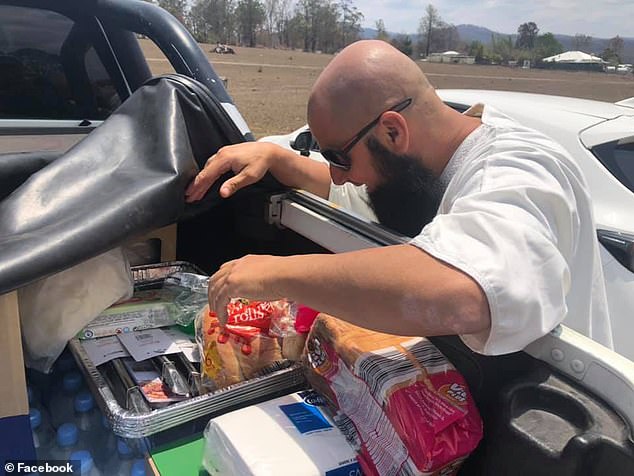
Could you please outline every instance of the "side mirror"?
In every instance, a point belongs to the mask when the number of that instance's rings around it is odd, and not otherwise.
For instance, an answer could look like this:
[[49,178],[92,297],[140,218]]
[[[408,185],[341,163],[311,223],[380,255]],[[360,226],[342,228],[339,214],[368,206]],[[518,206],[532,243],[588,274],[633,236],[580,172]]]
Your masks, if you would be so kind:
[[298,134],[294,140],[289,143],[292,149],[299,151],[301,155],[305,156],[309,156],[311,150],[319,150],[310,130],[306,130]]
[[613,257],[625,267],[631,271],[634,271],[634,236],[626,233],[598,229],[597,232],[599,242],[611,253]]

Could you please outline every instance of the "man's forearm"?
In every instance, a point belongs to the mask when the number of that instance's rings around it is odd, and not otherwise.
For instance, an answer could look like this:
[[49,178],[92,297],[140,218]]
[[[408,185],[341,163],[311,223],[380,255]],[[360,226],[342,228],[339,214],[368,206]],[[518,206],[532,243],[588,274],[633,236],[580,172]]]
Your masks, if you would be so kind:
[[393,334],[422,336],[472,333],[484,331],[491,326],[488,305],[485,295],[476,282],[460,271],[441,262],[413,246],[401,245],[334,255],[309,255],[281,258],[279,276],[279,293],[297,301],[360,326]]
[[303,156],[277,145],[272,144],[275,149],[273,152],[274,160],[271,166],[270,171],[277,180],[290,187],[302,189],[324,198],[328,198],[331,181],[328,166],[324,164]]

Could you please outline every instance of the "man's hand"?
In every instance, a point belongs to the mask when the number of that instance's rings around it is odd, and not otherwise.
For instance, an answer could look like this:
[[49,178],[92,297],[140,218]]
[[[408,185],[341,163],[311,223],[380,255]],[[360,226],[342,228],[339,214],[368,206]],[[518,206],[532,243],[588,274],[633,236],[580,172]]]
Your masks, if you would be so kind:
[[186,202],[192,202],[202,199],[208,190],[217,179],[226,172],[233,171],[236,175],[223,183],[220,188],[220,195],[224,198],[228,198],[240,189],[259,181],[271,167],[275,157],[275,150],[271,144],[263,142],[247,142],[239,144],[222,147],[218,152],[210,157],[202,170],[194,179],[185,192]]
[[227,320],[226,307],[232,298],[245,298],[251,300],[264,300],[271,301],[283,298],[276,290],[276,276],[275,270],[279,268],[284,258],[265,255],[247,255],[242,258],[225,263],[209,280],[208,295],[210,309],[216,312],[220,323],[224,326]]

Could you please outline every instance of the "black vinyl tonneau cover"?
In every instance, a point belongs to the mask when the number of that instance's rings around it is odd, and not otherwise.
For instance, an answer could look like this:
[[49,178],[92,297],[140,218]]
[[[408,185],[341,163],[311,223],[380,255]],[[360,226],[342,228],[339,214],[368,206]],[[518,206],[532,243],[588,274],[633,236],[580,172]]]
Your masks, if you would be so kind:
[[[135,93],[99,127],[59,158],[38,171],[0,202],[0,294],[4,293],[74,265],[114,247],[135,236],[174,222],[185,216],[210,207],[220,199],[216,189],[212,190],[203,201],[196,205],[184,205],[184,190],[210,155],[223,145],[245,141],[244,137],[219,103],[204,86],[185,76],[171,75],[152,79]],[[272,177],[257,187],[280,188]]]

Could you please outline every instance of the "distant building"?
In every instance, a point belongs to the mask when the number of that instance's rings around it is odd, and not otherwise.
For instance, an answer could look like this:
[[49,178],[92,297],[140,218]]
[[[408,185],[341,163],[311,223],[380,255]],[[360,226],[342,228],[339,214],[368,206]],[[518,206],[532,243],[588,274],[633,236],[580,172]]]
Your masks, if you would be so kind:
[[475,64],[475,57],[466,55],[455,51],[446,51],[441,53],[431,53],[427,59],[429,62],[442,63],[467,64]]
[[603,71],[604,67],[605,61],[599,57],[588,54],[581,51],[568,51],[560,54],[544,58],[541,61],[543,67],[555,69],[577,70],[594,71]]

